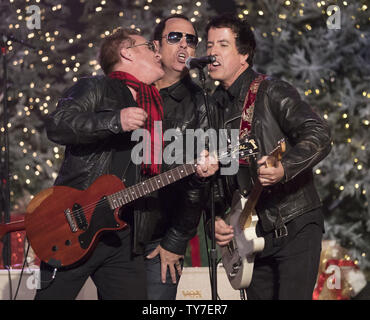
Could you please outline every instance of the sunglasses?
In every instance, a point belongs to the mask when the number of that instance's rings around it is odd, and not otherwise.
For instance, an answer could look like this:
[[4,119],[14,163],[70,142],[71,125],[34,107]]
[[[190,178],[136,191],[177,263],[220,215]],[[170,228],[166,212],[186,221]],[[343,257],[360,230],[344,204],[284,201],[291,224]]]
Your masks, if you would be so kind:
[[196,48],[196,47],[198,43],[198,38],[196,35],[179,32],[169,32],[168,34],[162,37],[162,38],[166,38],[168,44],[175,44],[181,41],[181,40],[185,35],[187,45],[192,48]]
[[154,52],[156,52],[156,48],[155,44],[151,41],[149,41],[147,42],[135,45],[128,47],[127,48],[127,49],[136,47],[140,46],[145,45],[149,48],[148,49]]

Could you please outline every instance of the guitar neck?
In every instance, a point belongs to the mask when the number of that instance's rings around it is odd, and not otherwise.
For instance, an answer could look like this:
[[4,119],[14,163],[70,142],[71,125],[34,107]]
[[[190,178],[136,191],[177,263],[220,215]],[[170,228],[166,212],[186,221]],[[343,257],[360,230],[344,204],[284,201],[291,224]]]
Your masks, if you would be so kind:
[[256,205],[263,189],[263,187],[258,179],[257,179],[253,188],[249,196],[248,195],[248,199],[250,199],[247,204],[252,210]]
[[[259,180],[260,179],[256,179],[254,186],[251,192],[248,197],[246,204],[239,218],[239,224],[242,230],[243,229],[248,226],[247,225],[248,218],[253,214],[256,205],[263,189],[263,187]],[[266,167],[271,167],[276,166],[278,161],[280,161],[282,157],[282,153],[285,152],[285,140],[281,139],[278,143],[278,145],[269,155],[265,163]]]
[[158,175],[150,178],[144,181],[130,187],[124,189],[118,192],[111,195],[107,196],[108,201],[112,209],[116,209],[121,207],[128,203],[140,198],[164,187],[175,182],[192,174],[196,171],[196,164],[184,164]]
[[241,213],[239,219],[239,224],[242,230],[245,227],[249,217],[251,216],[254,210],[260,196],[263,189],[263,187],[259,181],[258,178],[252,190],[248,196],[248,198],[244,208]]

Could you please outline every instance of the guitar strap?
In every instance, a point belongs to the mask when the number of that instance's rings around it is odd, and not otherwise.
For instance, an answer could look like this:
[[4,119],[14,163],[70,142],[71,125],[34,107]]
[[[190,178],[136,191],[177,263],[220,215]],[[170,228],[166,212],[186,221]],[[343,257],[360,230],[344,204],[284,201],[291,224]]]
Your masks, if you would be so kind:
[[[267,78],[267,75],[258,74],[256,78],[252,82],[248,88],[245,82],[243,85],[240,94],[239,101],[238,103],[242,104],[242,111],[240,125],[239,137],[240,141],[243,137],[250,135],[255,103],[256,98],[259,87],[262,81]],[[239,186],[240,192],[244,196],[246,197],[252,186],[252,181],[257,179],[256,173],[257,169],[256,161],[253,159],[248,160],[240,159],[239,162],[239,171],[237,175],[237,181]],[[246,179],[249,175],[253,179]]]
[[[246,95],[244,103],[243,111],[242,111],[240,127],[239,140],[248,135],[250,135],[253,118],[255,103],[259,87],[262,81],[269,77],[263,74],[259,74],[252,82]],[[283,221],[282,217],[279,211],[277,213],[277,219],[275,223],[275,239],[281,238],[287,236],[288,232],[286,226]],[[254,177],[256,173],[256,163],[252,160],[249,164],[250,172],[252,177]],[[240,164],[248,164],[244,159],[239,159]]]
[[[240,127],[239,138],[241,139],[246,136],[250,134],[253,117],[256,97],[261,82],[267,78],[267,75],[259,74],[252,82],[246,95],[244,102],[244,106],[242,111]],[[239,161],[244,161],[243,159]]]

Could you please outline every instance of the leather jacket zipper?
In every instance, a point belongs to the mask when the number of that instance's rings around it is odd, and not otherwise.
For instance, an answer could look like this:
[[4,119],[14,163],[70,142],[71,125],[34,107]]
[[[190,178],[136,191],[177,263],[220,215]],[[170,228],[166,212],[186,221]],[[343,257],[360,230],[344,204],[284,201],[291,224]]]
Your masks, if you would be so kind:
[[[230,191],[232,186],[231,185],[230,186],[231,182],[232,181],[228,180],[232,178],[228,176],[225,180],[226,184],[225,190]],[[236,116],[224,122],[223,128],[226,129],[226,125],[230,122],[231,122],[239,118],[241,118],[241,114],[238,114],[238,116]],[[232,193],[231,191],[231,195],[232,197]]]

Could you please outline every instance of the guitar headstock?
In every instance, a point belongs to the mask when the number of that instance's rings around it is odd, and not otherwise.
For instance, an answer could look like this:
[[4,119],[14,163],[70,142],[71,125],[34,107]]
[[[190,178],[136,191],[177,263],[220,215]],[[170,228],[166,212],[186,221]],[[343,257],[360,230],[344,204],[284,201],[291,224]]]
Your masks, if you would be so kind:
[[239,159],[246,159],[252,156],[254,156],[259,153],[258,147],[254,139],[253,139],[246,136],[240,139],[239,138],[239,143],[236,145],[228,145],[226,153],[225,152],[223,156],[225,156],[235,158],[239,157]]
[[258,154],[258,147],[255,140],[246,136],[239,140],[239,158],[244,160],[251,156]]

